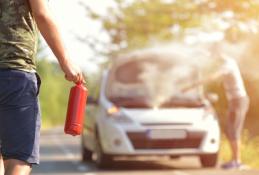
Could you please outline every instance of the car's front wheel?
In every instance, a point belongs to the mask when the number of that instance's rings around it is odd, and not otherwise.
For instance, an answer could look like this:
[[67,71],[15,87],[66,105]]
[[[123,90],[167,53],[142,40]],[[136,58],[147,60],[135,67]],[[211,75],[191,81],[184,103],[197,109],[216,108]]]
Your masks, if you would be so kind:
[[214,153],[216,154],[210,154],[200,155],[200,161],[202,166],[205,167],[215,167],[217,165],[218,153]]
[[93,152],[86,148],[84,145],[83,136],[81,139],[81,152],[82,160],[83,162],[92,161],[92,156]]
[[112,160],[112,156],[104,153],[102,148],[100,139],[99,135],[97,135],[96,142],[96,146],[95,150],[96,156],[96,163],[99,168],[108,168],[111,164]]

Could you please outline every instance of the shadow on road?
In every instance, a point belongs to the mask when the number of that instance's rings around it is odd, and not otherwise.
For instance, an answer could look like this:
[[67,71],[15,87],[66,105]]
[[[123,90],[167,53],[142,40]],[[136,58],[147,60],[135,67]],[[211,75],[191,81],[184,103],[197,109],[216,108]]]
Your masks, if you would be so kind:
[[170,161],[137,161],[131,160],[129,161],[115,161],[108,167],[104,169],[107,171],[137,171],[144,170],[146,171],[153,170],[151,171],[156,170],[160,171],[163,170],[183,170],[181,169],[188,170],[193,170],[200,169],[200,167],[188,165],[184,166],[178,166],[174,164]]
[[41,161],[40,165],[38,166],[33,168],[33,175],[34,173],[39,174],[70,174],[78,172],[78,170],[76,166],[73,166],[72,162],[70,161],[65,160],[63,161]]
[[34,168],[33,173],[34,174],[67,174],[84,173],[88,173],[93,172],[91,173],[100,172],[112,172],[116,173],[120,172],[147,171],[155,171],[160,172],[164,170],[168,171],[169,170],[196,170],[200,168],[198,167],[193,167],[189,166],[181,167],[175,166],[171,164],[167,164],[162,162],[154,161],[136,161],[132,160],[114,161],[109,167],[101,169],[98,169],[98,168],[95,163],[91,162],[84,163],[67,161],[66,160],[62,161],[58,160],[60,161],[42,161],[39,167]]

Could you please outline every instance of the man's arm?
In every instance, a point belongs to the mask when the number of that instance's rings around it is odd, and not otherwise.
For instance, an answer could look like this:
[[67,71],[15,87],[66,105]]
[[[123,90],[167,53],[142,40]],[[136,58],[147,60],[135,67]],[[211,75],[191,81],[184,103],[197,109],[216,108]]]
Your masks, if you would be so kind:
[[29,0],[32,11],[34,17],[38,27],[42,35],[53,52],[57,58],[60,65],[62,69],[65,74],[65,76],[68,81],[79,82],[83,82],[84,80],[83,75],[79,68],[72,64],[71,60],[69,58],[68,52],[67,52],[62,40],[60,32],[56,23],[53,18],[49,8],[48,7],[46,0]]

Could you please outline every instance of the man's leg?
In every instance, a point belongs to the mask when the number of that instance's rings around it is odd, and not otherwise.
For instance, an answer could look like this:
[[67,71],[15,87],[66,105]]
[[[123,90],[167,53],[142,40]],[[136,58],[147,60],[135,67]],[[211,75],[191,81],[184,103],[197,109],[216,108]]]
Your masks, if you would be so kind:
[[4,164],[3,159],[1,153],[0,154],[0,175],[4,175]]
[[10,160],[6,160],[4,161],[5,169],[5,175],[29,175],[31,171],[31,165],[29,165],[29,164],[22,161],[13,159],[8,159]]

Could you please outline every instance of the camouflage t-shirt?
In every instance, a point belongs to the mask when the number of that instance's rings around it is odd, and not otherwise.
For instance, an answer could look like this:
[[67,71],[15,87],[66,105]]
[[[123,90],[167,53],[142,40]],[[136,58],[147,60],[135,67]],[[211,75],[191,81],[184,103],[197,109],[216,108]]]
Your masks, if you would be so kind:
[[0,68],[10,68],[15,69],[32,72],[36,70],[35,58],[37,47],[38,38],[37,35],[37,29],[35,21],[32,15],[31,9],[28,0],[0,0]]

